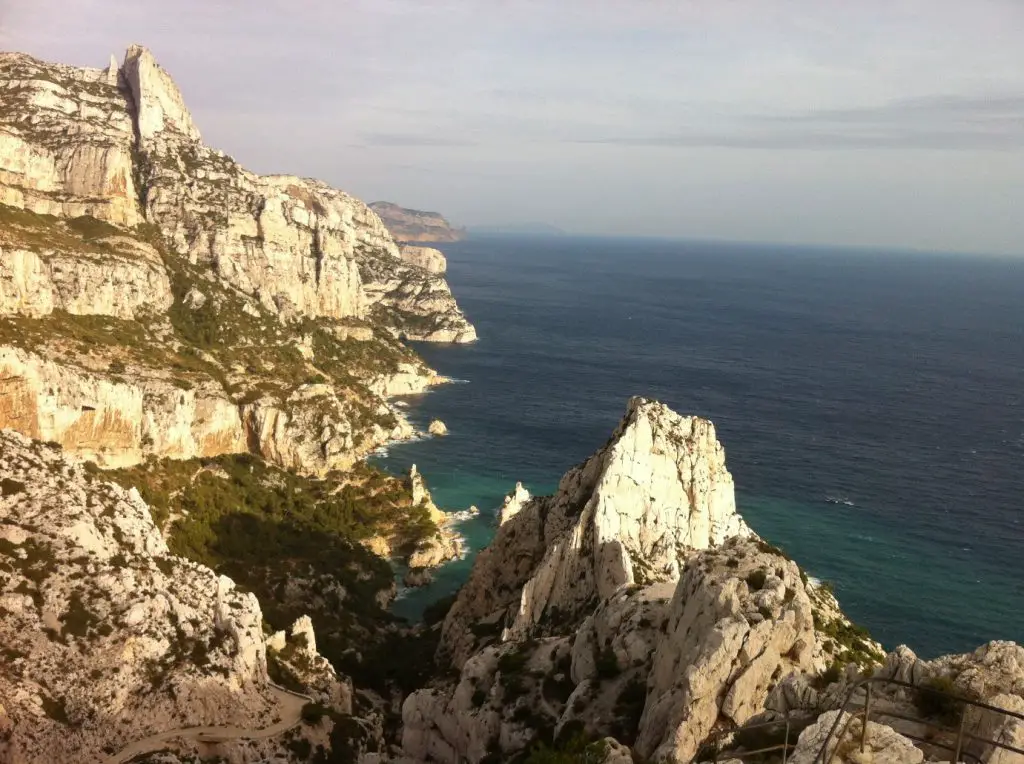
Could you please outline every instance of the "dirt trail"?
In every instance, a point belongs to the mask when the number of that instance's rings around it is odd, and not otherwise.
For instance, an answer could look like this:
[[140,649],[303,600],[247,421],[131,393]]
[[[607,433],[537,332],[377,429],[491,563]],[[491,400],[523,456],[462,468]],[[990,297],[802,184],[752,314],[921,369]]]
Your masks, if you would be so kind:
[[246,739],[265,739],[277,736],[300,724],[302,708],[310,699],[277,687],[271,686],[271,691],[279,701],[280,721],[268,727],[260,729],[248,729],[231,726],[207,726],[184,728],[162,732],[134,742],[109,758],[103,760],[102,764],[124,764],[139,755],[163,750],[168,742],[178,739],[186,739],[201,743],[215,743]]

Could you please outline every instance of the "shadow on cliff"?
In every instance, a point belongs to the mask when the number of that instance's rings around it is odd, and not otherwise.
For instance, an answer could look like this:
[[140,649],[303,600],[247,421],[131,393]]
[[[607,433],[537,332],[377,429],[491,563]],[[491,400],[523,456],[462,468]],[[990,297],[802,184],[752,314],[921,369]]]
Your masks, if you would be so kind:
[[299,616],[309,615],[313,622],[319,653],[330,661],[336,670],[351,677],[358,686],[381,690],[397,687],[407,692],[424,684],[432,670],[436,636],[426,634],[418,638],[396,628],[399,619],[380,607],[379,593],[390,590],[395,576],[390,565],[358,543],[290,521],[240,511],[224,514],[209,526],[181,525],[174,537],[174,552],[205,561],[216,571],[233,579],[238,586],[257,595],[265,620],[273,630],[288,629]]

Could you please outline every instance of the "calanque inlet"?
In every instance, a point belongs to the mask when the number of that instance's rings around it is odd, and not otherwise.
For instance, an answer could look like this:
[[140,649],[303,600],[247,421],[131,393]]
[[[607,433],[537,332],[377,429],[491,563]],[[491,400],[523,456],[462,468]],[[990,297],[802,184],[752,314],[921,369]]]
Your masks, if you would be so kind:
[[[256,175],[203,141],[177,87],[147,49],[135,45],[105,69],[83,69],[0,53],[0,764],[232,762],[639,763],[723,760],[766,747],[755,761],[916,762],[931,761],[1024,762],[1024,647],[993,641],[970,653],[920,661],[906,645],[887,651],[844,615],[831,591],[748,527],[735,508],[734,484],[712,422],[634,397],[607,443],[565,473],[554,495],[536,497],[512,484],[492,543],[478,555],[463,587],[413,626],[387,613],[396,587],[391,561],[403,562],[408,586],[429,581],[432,569],[461,555],[460,541],[430,497],[427,475],[393,476],[366,464],[378,446],[420,435],[390,399],[445,383],[405,341],[473,342],[477,335],[449,290],[441,251],[397,243],[376,212],[351,195],[309,178]],[[439,238],[440,223],[403,212],[407,224]]]

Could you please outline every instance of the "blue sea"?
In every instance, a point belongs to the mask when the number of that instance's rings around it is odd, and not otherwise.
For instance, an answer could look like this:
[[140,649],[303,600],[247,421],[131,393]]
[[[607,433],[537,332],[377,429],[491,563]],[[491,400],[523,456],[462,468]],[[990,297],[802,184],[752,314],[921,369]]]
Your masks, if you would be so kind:
[[473,556],[494,534],[494,511],[519,479],[535,494],[552,492],[561,474],[604,444],[633,394],[662,400],[677,410],[714,420],[737,486],[738,508],[759,534],[787,550],[811,575],[833,582],[845,611],[889,648],[907,642],[922,656],[969,650],[992,638],[1024,639],[1024,259],[766,245],[561,237],[489,237],[447,245],[449,283],[481,337],[475,345],[416,347],[437,370],[461,381],[407,401],[412,420],[423,428],[434,417],[447,422],[451,435],[392,447],[378,462],[398,473],[417,463],[440,506],[453,511],[477,505],[482,515],[460,526],[473,552],[465,560],[447,565],[429,588],[402,591],[394,612],[414,620],[427,603],[455,590],[466,579]]

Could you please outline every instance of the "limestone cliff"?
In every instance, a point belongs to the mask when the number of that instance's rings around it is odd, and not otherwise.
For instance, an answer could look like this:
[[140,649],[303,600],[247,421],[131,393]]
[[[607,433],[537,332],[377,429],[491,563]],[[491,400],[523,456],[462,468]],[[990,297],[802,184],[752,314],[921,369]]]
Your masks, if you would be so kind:
[[406,262],[433,273],[444,273],[447,269],[447,262],[443,253],[433,248],[408,245],[401,245],[400,250],[400,256]]
[[456,229],[439,213],[404,208],[391,202],[380,201],[371,203],[370,207],[380,216],[395,239],[401,242],[453,242],[465,238],[465,229]]
[[682,417],[661,404],[634,397],[610,441],[593,456],[564,475],[554,496],[533,499],[501,525],[491,545],[479,555],[471,574],[445,621],[440,651],[460,666],[478,645],[481,622],[504,639],[522,639],[544,628],[544,623],[575,619],[623,585],[677,579],[681,565],[690,553],[751,532],[736,511],[733,483],[712,423],[697,417]]
[[129,465],[149,455],[188,458],[249,450],[286,467],[317,473],[346,468],[382,442],[411,435],[413,430],[385,399],[392,394],[418,392],[443,381],[401,344],[403,339],[465,343],[476,339],[443,278],[444,260],[427,251],[404,257],[378,216],[359,200],[319,181],[288,176],[258,176],[204,143],[176,85],[147,49],[132,45],[122,63],[101,71],[45,63],[22,54],[0,54],[0,353],[0,425],[54,441],[105,466]]
[[[290,176],[257,176],[228,156],[204,145],[177,86],[145,47],[131,46],[119,70],[80,69],[42,62],[19,53],[0,56],[0,88],[5,95],[0,117],[0,204],[63,217],[90,216],[118,225],[155,224],[174,249],[286,318],[323,316],[333,318],[364,317],[374,304],[421,318],[445,310],[443,341],[470,341],[475,335],[452,299],[436,300],[437,293],[448,292],[432,258],[429,269],[408,265],[378,215],[356,198],[318,181]],[[416,326],[417,338],[430,339],[429,333]],[[403,285],[396,303],[395,285]]]
[[6,653],[0,671],[0,728],[8,731],[0,745],[0,761],[98,761],[104,748],[115,750],[137,738],[163,730],[206,724],[233,724],[260,728],[277,706],[268,688],[260,606],[253,595],[239,592],[230,579],[219,577],[205,567],[171,555],[139,494],[96,479],[55,450],[8,431],[0,432],[0,472],[4,475],[0,509],[0,640]]
[[[646,760],[688,762],[715,728],[741,725],[762,712],[792,677],[816,677],[835,662],[877,665],[883,660],[880,648],[845,619],[830,594],[811,585],[795,563],[753,534],[736,511],[732,481],[712,424],[697,417],[682,417],[659,403],[634,398],[608,444],[563,477],[555,496],[533,498],[520,486],[507,498],[505,516],[492,544],[478,556],[471,574],[446,615],[440,636],[438,665],[459,671],[457,680],[442,679],[408,696],[403,707],[403,747],[413,759],[451,764],[509,759],[538,742],[575,729],[594,741],[610,735]],[[615,755],[632,760],[624,746]]]

